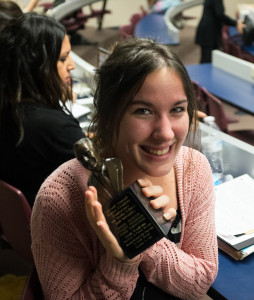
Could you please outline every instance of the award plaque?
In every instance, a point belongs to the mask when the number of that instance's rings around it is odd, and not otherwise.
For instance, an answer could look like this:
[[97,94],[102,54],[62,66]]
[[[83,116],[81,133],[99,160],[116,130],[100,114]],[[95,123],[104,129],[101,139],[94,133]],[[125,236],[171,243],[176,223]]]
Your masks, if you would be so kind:
[[163,218],[163,213],[161,209],[157,210],[153,209],[150,203],[150,199],[144,196],[142,189],[136,181],[128,187],[124,189],[123,182],[123,169],[121,161],[118,157],[102,159],[99,154],[93,146],[92,141],[88,138],[83,138],[74,144],[74,151],[77,158],[85,168],[92,171],[87,184],[95,186],[98,192],[98,198],[101,203],[105,217],[112,232],[115,236],[127,257],[132,258],[139,254],[162,238],[167,236],[172,223]]

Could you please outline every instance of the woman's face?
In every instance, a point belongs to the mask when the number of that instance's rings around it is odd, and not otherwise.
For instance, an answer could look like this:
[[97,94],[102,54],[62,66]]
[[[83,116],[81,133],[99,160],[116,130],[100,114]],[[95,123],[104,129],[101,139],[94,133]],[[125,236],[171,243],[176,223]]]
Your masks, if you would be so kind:
[[122,160],[124,169],[125,180],[132,181],[145,175],[147,176],[158,177],[166,175],[170,172],[178,152],[186,137],[188,132],[189,120],[187,109],[188,103],[181,79],[175,72],[166,67],[149,74],[146,78],[143,85],[127,108],[120,125],[119,134],[116,150],[116,155]]
[[70,71],[74,69],[75,69],[75,65],[70,55],[71,47],[68,36],[66,34],[65,37],[63,41],[60,55],[57,65],[58,73],[60,77],[65,83],[70,84],[71,82],[71,76]]

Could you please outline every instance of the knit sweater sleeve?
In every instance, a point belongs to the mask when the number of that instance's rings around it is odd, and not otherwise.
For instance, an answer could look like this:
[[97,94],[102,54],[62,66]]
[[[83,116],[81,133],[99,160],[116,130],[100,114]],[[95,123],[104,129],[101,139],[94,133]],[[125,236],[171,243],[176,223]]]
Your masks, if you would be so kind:
[[140,265],[148,281],[152,282],[163,290],[182,299],[198,299],[204,296],[216,277],[218,269],[218,255],[217,238],[215,228],[215,218],[214,214],[215,202],[215,196],[211,171],[209,164],[205,157],[200,153],[194,150],[192,151],[185,147],[181,147],[183,148],[178,157],[175,167],[177,178],[177,184],[179,201],[182,217],[182,230],[180,243],[178,246],[165,238],[161,240],[144,252],[142,261]]
[[131,296],[135,287],[138,276],[138,266],[140,261],[133,263],[123,263],[108,255],[92,229],[86,217],[84,202],[85,201],[84,194],[87,187],[87,171],[80,165],[75,158],[59,167],[56,171],[51,174],[43,184],[37,196],[33,209],[31,221],[32,250],[36,267],[44,294],[45,300],[84,299],[90,300],[109,299],[129,299]]

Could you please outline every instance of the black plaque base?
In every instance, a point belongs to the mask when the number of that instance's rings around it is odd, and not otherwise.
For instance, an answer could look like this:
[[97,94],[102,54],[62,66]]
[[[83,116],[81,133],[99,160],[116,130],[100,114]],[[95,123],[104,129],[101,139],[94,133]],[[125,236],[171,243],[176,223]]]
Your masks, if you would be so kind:
[[167,236],[167,235],[172,223],[169,221],[164,220],[162,211],[153,209],[149,202],[151,199],[146,198],[137,182],[135,182],[110,201],[108,205],[104,205],[103,210],[106,218],[111,230],[116,237],[119,243],[127,257],[132,258],[139,254],[162,238]]

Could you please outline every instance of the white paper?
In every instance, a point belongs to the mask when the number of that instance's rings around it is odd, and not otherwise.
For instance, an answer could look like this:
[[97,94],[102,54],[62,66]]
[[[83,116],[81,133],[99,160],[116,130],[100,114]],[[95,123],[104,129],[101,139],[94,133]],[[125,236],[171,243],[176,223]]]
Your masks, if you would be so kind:
[[254,229],[254,179],[249,176],[250,175],[245,174],[215,187],[216,198],[215,213],[217,235],[222,235],[224,240],[226,236],[230,241],[231,244],[235,244],[245,240],[248,238],[254,237],[254,234],[250,234],[246,235],[236,238],[234,235],[243,233],[248,231]]
[[66,105],[68,108],[72,113],[74,117],[78,119],[78,118],[91,112],[91,110],[88,106],[82,105],[78,103],[74,102],[76,103],[71,103],[69,100],[66,104]]
[[241,236],[240,237],[236,237],[233,235],[219,235],[219,234],[217,235],[223,239],[223,240],[232,245],[236,245],[244,241],[253,237],[254,237],[254,234],[250,234]]

